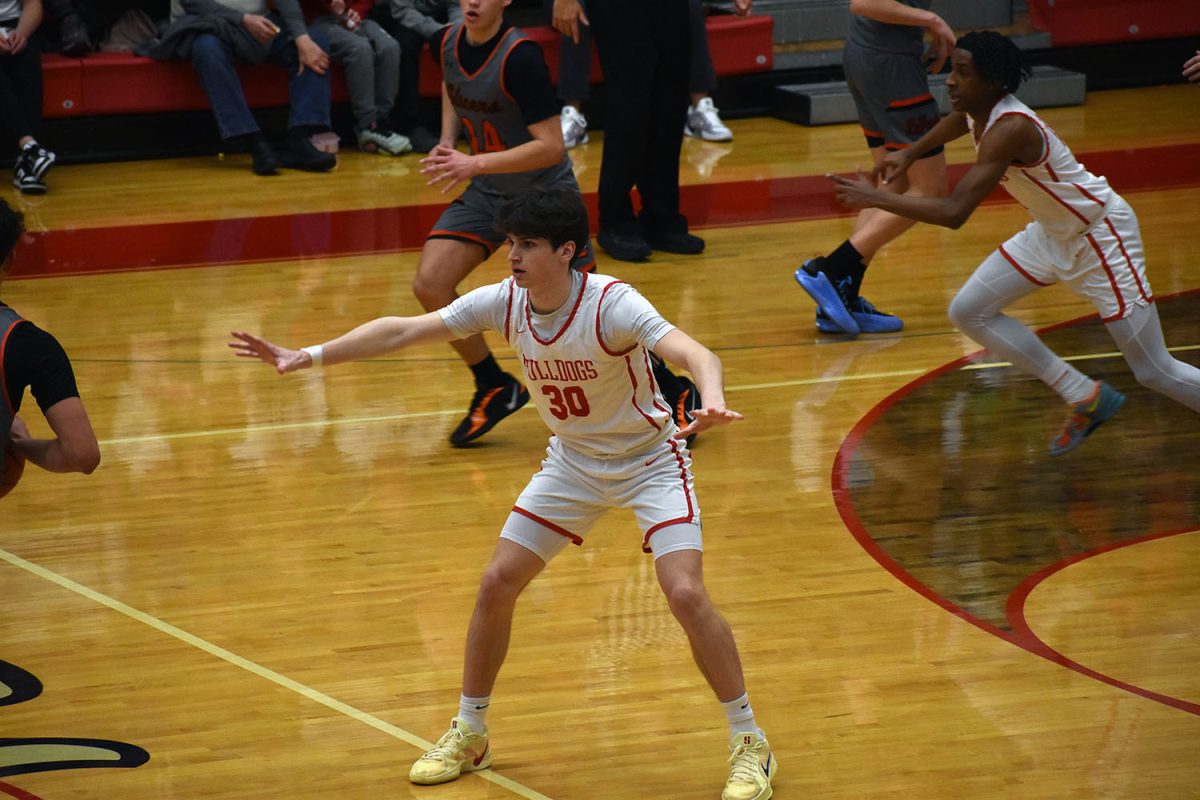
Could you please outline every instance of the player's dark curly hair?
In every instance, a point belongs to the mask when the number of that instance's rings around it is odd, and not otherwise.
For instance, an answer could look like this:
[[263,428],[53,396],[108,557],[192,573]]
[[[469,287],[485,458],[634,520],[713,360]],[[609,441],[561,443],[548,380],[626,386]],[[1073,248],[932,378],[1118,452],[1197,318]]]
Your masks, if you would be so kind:
[[5,200],[0,199],[0,262],[6,260],[24,231],[23,215],[11,208]]
[[1031,76],[1031,70],[1019,48],[1008,38],[993,31],[978,31],[967,34],[957,40],[956,47],[971,53],[976,71],[986,80],[1002,85],[1007,92],[1014,93],[1022,82]]
[[587,210],[577,189],[569,187],[534,187],[503,202],[497,210],[494,225],[496,231],[505,235],[530,237],[547,239],[553,247],[557,248],[569,241],[574,242],[576,255],[582,253],[589,240],[589,224]]

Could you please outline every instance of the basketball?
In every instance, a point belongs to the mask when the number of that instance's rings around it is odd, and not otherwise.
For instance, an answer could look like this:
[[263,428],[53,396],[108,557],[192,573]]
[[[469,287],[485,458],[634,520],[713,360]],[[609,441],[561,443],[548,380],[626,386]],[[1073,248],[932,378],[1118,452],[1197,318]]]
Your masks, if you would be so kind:
[[2,472],[0,476],[0,499],[8,494],[15,487],[22,476],[25,464],[25,458],[11,448],[5,451]]

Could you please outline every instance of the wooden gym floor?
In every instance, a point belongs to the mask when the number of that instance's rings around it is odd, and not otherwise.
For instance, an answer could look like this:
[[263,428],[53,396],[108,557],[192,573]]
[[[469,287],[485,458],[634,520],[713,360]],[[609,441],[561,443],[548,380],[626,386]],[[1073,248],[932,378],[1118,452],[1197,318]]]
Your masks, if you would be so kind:
[[[4,195],[25,211],[32,237],[2,297],[66,345],[105,455],[92,477],[29,472],[0,508],[0,793],[26,799],[500,798],[717,798],[725,777],[726,725],[659,593],[632,519],[610,514],[582,549],[569,548],[524,594],[490,717],[493,769],[441,787],[411,787],[406,770],[455,712],[466,618],[501,521],[542,455],[546,434],[532,409],[516,415],[468,451],[444,443],[470,397],[468,374],[446,346],[284,378],[226,352],[227,331],[247,328],[292,346],[322,341],[376,315],[417,313],[409,287],[423,235],[447,199],[424,186],[413,155],[391,160],[347,152],[334,175],[255,178],[245,156],[56,168],[43,199]],[[812,304],[791,278],[800,261],[838,245],[853,219],[834,205],[824,172],[852,170],[868,158],[857,127],[806,128],[759,118],[733,122],[734,143],[684,142],[684,208],[709,244],[705,255],[630,265],[601,257],[600,269],[632,281],[670,319],[721,354],[731,403],[747,420],[697,441],[694,466],[705,519],[707,583],[738,637],[754,706],[781,762],[776,798],[1195,798],[1200,780],[1200,641],[1200,486],[1196,416],[1137,386],[1088,306],[1061,286],[1037,293],[1013,310],[1057,349],[1128,394],[1128,406],[1074,454],[1051,461],[1043,452],[1064,411],[1045,387],[984,356],[944,319],[947,302],[977,263],[1026,220],[1013,203],[990,202],[959,232],[919,226],[882,252],[863,293],[907,322],[902,334],[845,340],[814,332]],[[1182,86],[1091,94],[1086,105],[1043,113],[1093,171],[1106,174],[1138,211],[1168,344],[1188,362],[1200,361],[1200,228],[1200,89]],[[572,152],[585,194],[596,191],[601,136]],[[499,256],[472,275],[471,287],[505,275]],[[952,165],[972,160],[969,144],[948,151]],[[46,430],[29,397],[24,418]]]

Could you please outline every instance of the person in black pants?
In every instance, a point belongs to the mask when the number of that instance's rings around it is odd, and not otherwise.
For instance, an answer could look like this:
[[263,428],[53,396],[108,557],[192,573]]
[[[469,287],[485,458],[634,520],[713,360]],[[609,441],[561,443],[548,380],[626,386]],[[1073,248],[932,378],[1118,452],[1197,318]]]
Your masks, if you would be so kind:
[[[599,228],[596,241],[609,255],[620,260],[644,261],[653,249],[677,254],[698,254],[704,250],[704,240],[689,234],[687,220],[679,211],[679,162],[688,105],[690,49],[687,0],[608,0],[590,3],[586,16],[577,0],[554,0],[554,28],[577,41],[579,24],[590,25],[604,71],[606,102],[605,134],[599,186]],[[631,192],[636,187],[641,198],[642,212],[634,214]]]
[[18,154],[13,167],[14,174],[13,183],[23,194],[43,194],[46,190],[44,176],[56,159],[56,155],[40,145],[36,138],[42,122],[43,80],[40,51],[35,35],[42,20],[41,0],[25,0],[17,3],[0,3],[0,131],[17,146]]

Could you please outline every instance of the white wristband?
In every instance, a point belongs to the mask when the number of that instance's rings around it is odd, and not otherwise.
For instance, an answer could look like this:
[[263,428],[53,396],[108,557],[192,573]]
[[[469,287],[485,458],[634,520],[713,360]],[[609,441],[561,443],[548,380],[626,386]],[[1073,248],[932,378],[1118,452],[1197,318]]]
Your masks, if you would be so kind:
[[302,350],[310,355],[312,362],[312,367],[315,368],[321,367],[323,362],[323,348],[320,344],[315,346],[303,347]]

